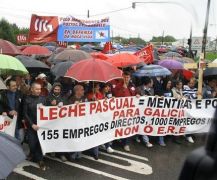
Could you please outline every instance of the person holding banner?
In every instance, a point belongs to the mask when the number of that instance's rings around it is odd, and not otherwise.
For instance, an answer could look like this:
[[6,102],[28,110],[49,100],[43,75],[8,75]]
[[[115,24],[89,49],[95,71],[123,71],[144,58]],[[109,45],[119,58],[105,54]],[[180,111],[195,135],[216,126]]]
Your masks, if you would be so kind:
[[[145,77],[141,80],[143,81],[143,85],[138,87],[137,90],[138,93],[142,96],[154,96],[152,89],[153,87],[153,81],[152,79],[148,77]],[[153,144],[149,142],[149,137],[147,135],[143,135],[142,138],[143,142],[145,143],[146,147],[150,148],[153,147]],[[139,137],[141,136],[137,137],[137,141],[139,140],[140,142]]]
[[[99,100],[104,99],[104,95],[100,92],[100,85],[99,83],[95,83],[94,81],[93,86],[92,90],[87,94],[87,96],[88,101],[95,101]],[[91,150],[93,154],[94,159],[97,160],[98,160],[99,151],[99,147],[97,145],[95,148],[94,146]]]
[[[197,88],[195,88],[195,80],[196,82],[195,78],[191,78],[187,83],[187,85],[184,85],[183,90],[183,96],[188,99],[193,100],[193,99],[197,99],[197,97],[198,91],[197,93]],[[185,135],[187,141],[191,143],[194,143],[194,141],[191,135],[189,134],[187,135]]]
[[[46,106],[57,106],[61,107],[66,104],[65,98],[61,95],[62,88],[61,84],[57,82],[58,83],[54,83],[51,89],[51,90],[50,94],[46,97]],[[66,157],[65,157],[64,153],[57,153],[57,157],[58,155],[63,162],[67,161]]]
[[[169,79],[164,79],[162,86],[163,86],[163,96],[166,97],[173,97],[172,85],[172,81]],[[163,136],[159,136],[159,144],[162,146],[166,146],[165,141],[164,143],[164,138]]]
[[[124,71],[126,72],[123,72],[123,80],[119,80],[121,81],[115,85],[113,89],[113,93],[115,97],[121,97],[136,96],[136,89],[134,85],[131,81],[131,75],[128,71]],[[129,143],[130,145],[130,139],[128,138],[124,138],[126,139],[122,139],[122,140],[124,146],[124,150],[128,152],[130,152],[130,148]]]
[[177,99],[180,99],[184,97],[183,94],[182,89],[183,85],[182,81],[178,80],[177,79],[174,83],[175,85],[176,86],[172,88],[173,97]]
[[17,118],[17,120],[15,132],[15,137],[22,142],[24,138],[24,133],[20,133],[23,131],[19,130],[23,128],[22,117],[21,108],[22,110],[22,102],[23,96],[20,91],[17,90],[17,84],[15,79],[11,78],[6,81],[7,90],[2,92],[0,95],[0,100],[2,108],[3,113],[4,111],[3,115],[7,116],[12,119],[16,116]]
[[[103,84],[102,87],[102,91],[101,89],[102,94],[104,97],[104,99],[108,99],[113,97],[112,96],[111,89],[109,84]],[[104,144],[105,148],[108,153],[113,153],[114,151],[111,146],[112,142],[107,142],[109,143]]]
[[[165,79],[163,84],[164,88],[164,97],[173,97],[179,99],[183,97],[182,90],[182,82],[178,80],[176,80],[174,81],[175,87],[172,87],[173,85],[172,81],[169,79]],[[181,142],[178,136],[173,136],[174,142],[178,144],[181,144]]]
[[43,158],[43,156],[37,133],[37,131],[39,128],[39,126],[37,126],[37,105],[44,104],[45,104],[45,100],[44,98],[40,96],[41,92],[41,85],[35,82],[31,84],[31,95],[27,96],[25,99],[23,113],[24,111],[24,115],[26,122],[27,120],[27,131],[28,141],[30,149],[30,154],[34,162],[38,163],[41,170],[46,170],[47,168],[44,163]]
[[[84,93],[84,89],[83,85],[78,84],[74,86],[73,93],[74,91],[73,96],[70,96],[68,100],[68,103],[66,104],[76,104],[80,103],[87,102],[87,98],[86,100]],[[81,158],[81,152],[72,152],[68,154],[68,158],[70,162],[71,161],[77,160]]]

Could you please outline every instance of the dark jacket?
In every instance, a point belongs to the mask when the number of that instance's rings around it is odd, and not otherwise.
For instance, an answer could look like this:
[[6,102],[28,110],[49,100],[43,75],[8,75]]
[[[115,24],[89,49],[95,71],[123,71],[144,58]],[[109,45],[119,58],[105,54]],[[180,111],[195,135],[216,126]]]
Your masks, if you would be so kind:
[[66,101],[64,97],[60,95],[58,96],[53,95],[55,94],[50,93],[49,96],[47,96],[45,104],[47,106],[52,106],[51,102],[54,100],[58,101],[57,102],[57,106],[60,102],[62,102],[64,106],[66,103]]
[[23,115],[22,111],[23,105],[23,96],[21,92],[19,91],[15,92],[15,105],[14,109],[11,108],[9,104],[8,95],[7,97],[8,90],[4,91],[3,90],[0,94],[0,114],[3,114],[1,113],[6,112],[10,118],[14,118],[13,117],[9,115],[9,112],[13,110],[14,110],[18,113],[17,122],[17,127],[20,128],[22,127],[22,123]]
[[164,95],[162,82],[161,81],[159,82],[155,77],[153,80],[154,84],[153,89],[154,87],[154,94],[159,96],[163,96]]
[[27,122],[27,125],[31,127],[34,124],[38,125],[37,124],[37,104],[41,104],[41,102],[44,106],[45,105],[45,101],[44,97],[38,96],[30,95],[25,98],[23,111],[24,117]]
[[56,82],[55,82],[52,87],[50,94],[48,95],[46,99],[46,104],[45,102],[46,106],[54,106],[50,103],[54,100],[56,100],[57,104],[55,105],[57,105],[61,102],[62,102],[64,106],[66,104],[66,100],[65,99],[61,94],[58,96],[57,97],[54,93],[54,88],[58,86],[62,89],[62,85],[60,83]]
[[142,96],[146,95],[149,96],[153,96],[154,94],[150,88],[149,89],[147,88],[143,85],[141,87],[140,85],[137,89],[137,93]]

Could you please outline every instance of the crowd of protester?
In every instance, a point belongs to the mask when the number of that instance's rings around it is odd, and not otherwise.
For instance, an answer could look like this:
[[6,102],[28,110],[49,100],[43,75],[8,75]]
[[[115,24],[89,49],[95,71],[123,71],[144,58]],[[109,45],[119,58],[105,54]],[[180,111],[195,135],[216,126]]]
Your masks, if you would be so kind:
[[[171,97],[179,99],[183,98],[192,99],[196,99],[198,95],[197,86],[197,80],[193,77],[188,80],[179,78],[175,78],[175,75],[168,77],[145,77],[138,79],[132,76],[132,72],[129,69],[123,72],[123,79],[113,80],[107,83],[90,82],[80,83],[76,82],[69,78],[61,77],[57,79],[53,79],[48,75],[41,73],[35,76],[28,75],[25,77],[15,76],[3,78],[7,88],[7,90],[1,90],[0,97],[0,115],[7,116],[13,119],[14,116],[17,116],[17,123],[15,133],[15,137],[22,142],[26,142],[29,146],[30,152],[28,159],[38,163],[41,169],[45,170],[46,168],[37,134],[38,127],[37,124],[37,105],[40,104],[46,106],[61,106],[65,105],[99,100],[107,98],[134,96],[150,96]],[[204,81],[203,90],[200,94],[205,98],[215,98],[217,90],[217,82],[215,78],[211,78]],[[63,161],[73,161],[81,157],[81,152],[73,152],[69,153],[51,153],[50,156],[56,156]],[[147,148],[151,148],[154,139],[146,135],[133,137],[136,142],[145,144]],[[130,142],[133,138],[120,139],[125,151],[130,152]],[[89,151],[97,161],[99,154],[99,147],[95,147],[89,150]],[[113,153],[112,141],[101,146],[109,153]],[[159,145],[165,148],[166,144],[165,137],[161,136],[156,138]],[[191,134],[184,137],[190,143],[194,143],[195,140]],[[173,136],[174,142],[180,143],[179,136]]]

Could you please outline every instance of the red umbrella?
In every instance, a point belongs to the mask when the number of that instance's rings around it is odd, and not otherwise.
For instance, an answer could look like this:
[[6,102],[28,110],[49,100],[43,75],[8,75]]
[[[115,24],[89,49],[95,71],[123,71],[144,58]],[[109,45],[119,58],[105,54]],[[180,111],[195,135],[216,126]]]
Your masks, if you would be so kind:
[[22,46],[17,46],[17,48],[21,51],[22,51],[26,48],[32,45],[20,45]]
[[3,54],[14,56],[19,55],[23,54],[22,53],[17,47],[17,46],[10,42],[2,39],[0,39],[0,53]]
[[121,54],[117,54],[112,56],[105,60],[108,62],[112,64],[117,67],[125,67],[139,65],[137,64],[143,63],[143,60],[141,59],[137,56],[132,54],[124,53],[119,53]]
[[65,75],[65,77],[69,77],[74,79],[80,82],[85,81],[89,81],[106,82],[110,81],[110,80],[122,78],[122,71],[115,67],[109,63],[101,60],[100,59],[96,59],[90,58],[92,59],[83,60],[72,65],[68,70]]
[[104,60],[108,59],[108,55],[107,57],[104,53],[98,52],[94,52],[90,53],[93,58],[96,58]]
[[23,52],[24,55],[38,55],[47,56],[51,55],[52,52],[51,51],[50,52],[48,48],[41,46],[37,45],[34,45],[30,46],[24,49]]

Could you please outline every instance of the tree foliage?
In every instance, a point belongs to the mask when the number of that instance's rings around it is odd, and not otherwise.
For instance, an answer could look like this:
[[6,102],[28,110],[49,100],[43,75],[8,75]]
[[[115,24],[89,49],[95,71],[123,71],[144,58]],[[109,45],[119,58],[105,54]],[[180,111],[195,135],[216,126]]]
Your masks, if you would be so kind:
[[153,37],[151,41],[152,42],[162,42],[162,40],[165,42],[174,42],[177,40],[172,36],[168,35],[164,37],[160,36],[153,36]]
[[117,37],[113,37],[113,41],[117,43],[124,44],[130,44],[145,45],[146,43],[146,41],[138,37],[136,38],[126,38],[119,36],[115,36]]

